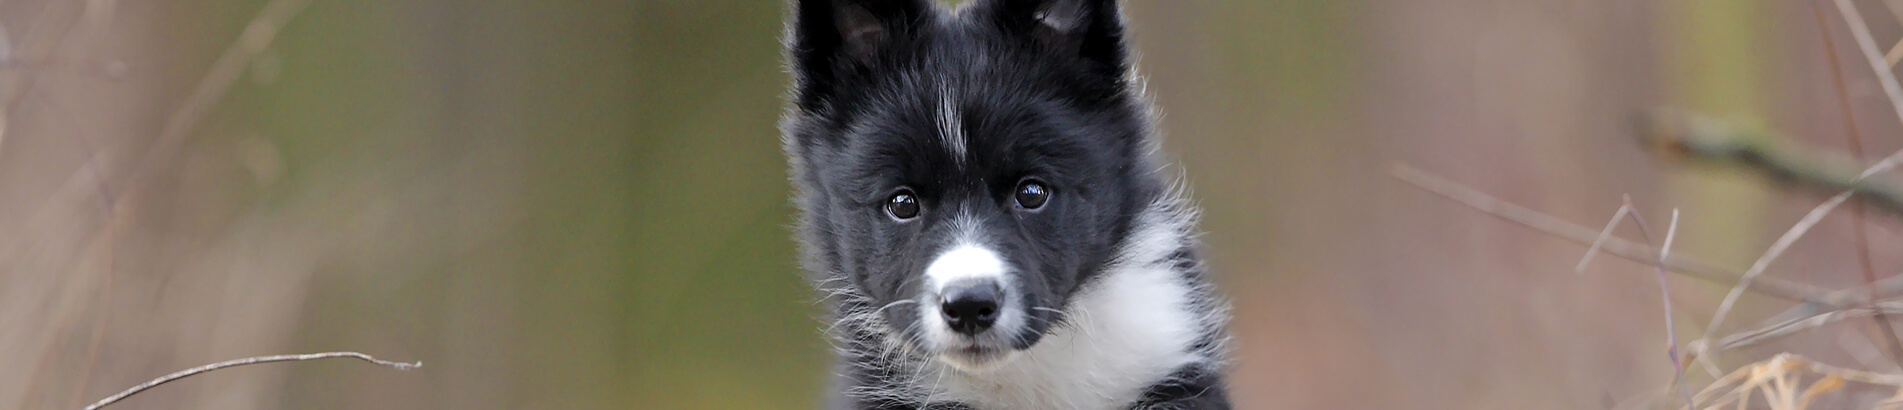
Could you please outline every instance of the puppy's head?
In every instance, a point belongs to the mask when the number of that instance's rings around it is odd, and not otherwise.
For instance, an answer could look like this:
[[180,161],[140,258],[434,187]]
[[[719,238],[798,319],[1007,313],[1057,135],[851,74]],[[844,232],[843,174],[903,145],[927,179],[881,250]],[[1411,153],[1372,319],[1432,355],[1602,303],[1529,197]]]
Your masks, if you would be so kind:
[[1137,213],[1160,192],[1150,161],[1145,103],[1132,92],[1121,18],[1115,0],[980,0],[956,10],[940,9],[926,0],[799,0],[786,42],[794,80],[793,107],[782,127],[804,218],[807,265],[856,298],[851,309],[878,322],[877,336],[970,372],[987,370],[1035,344],[1066,320],[1065,305],[1113,260]]

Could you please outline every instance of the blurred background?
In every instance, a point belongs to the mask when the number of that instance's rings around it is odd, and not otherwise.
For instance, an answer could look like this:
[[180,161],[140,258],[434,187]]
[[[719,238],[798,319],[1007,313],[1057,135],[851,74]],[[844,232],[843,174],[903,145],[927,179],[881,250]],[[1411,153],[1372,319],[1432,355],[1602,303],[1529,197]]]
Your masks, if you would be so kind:
[[[425,366],[408,372],[340,360],[240,367],[174,382],[119,403],[118,408],[287,409],[815,408],[821,401],[829,358],[816,303],[794,264],[788,185],[776,127],[788,78],[780,61],[781,2],[768,0],[525,1],[521,0],[0,0],[0,409],[72,409],[173,370],[244,356],[348,349]],[[1637,144],[1630,119],[1648,107],[1671,106],[1780,131],[1811,147],[1874,159],[1903,146],[1903,130],[1839,13],[1828,0],[1647,0],[1217,1],[1127,0],[1127,10],[1151,93],[1162,108],[1167,153],[1181,162],[1201,206],[1213,271],[1236,306],[1233,394],[1240,408],[1593,409],[1646,405],[1674,380],[1657,286],[1647,265],[1606,256],[1574,274],[1586,247],[1503,221],[1397,181],[1389,170],[1400,162],[1580,225],[1602,227],[1626,195],[1657,231],[1680,209],[1676,252],[1740,271],[1824,196],[1780,186],[1736,167],[1692,166]],[[1765,275],[1837,289],[1865,282],[1857,250],[1862,227],[1879,277],[1903,269],[1903,228],[1895,214],[1837,212],[1795,245]],[[1789,350],[1840,366],[1897,372],[1869,320],[1852,320],[1716,358],[1725,371]],[[1729,286],[1673,277],[1677,335],[1697,338]],[[1883,48],[1902,38],[1895,0],[1853,0]],[[1744,330],[1791,303],[1747,294],[1726,330]],[[1689,384],[1712,381],[1694,367]]]

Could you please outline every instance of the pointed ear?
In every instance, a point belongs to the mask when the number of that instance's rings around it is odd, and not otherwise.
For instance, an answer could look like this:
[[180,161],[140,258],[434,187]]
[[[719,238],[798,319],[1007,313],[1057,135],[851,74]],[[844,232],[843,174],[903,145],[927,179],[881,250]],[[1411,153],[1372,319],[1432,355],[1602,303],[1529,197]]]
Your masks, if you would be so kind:
[[926,0],[797,0],[789,27],[787,45],[800,100],[804,101],[832,87],[842,76],[848,75],[862,67],[873,65],[894,52],[896,45],[915,36],[920,26],[926,23],[933,6]]
[[1126,45],[1124,41],[1125,27],[1117,0],[991,0],[986,8],[990,18],[1006,33],[1038,43],[1044,51],[1060,58],[1071,58],[1092,64],[1094,70],[1120,78],[1128,68]]

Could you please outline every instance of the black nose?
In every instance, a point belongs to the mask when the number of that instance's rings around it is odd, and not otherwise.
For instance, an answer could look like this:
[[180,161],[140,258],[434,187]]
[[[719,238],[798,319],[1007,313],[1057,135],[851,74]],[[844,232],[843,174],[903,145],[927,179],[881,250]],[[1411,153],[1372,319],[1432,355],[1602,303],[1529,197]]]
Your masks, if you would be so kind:
[[941,312],[948,326],[956,332],[967,335],[974,335],[990,328],[999,316],[1001,292],[999,285],[992,281],[973,281],[971,282],[954,284],[946,287],[943,292],[944,297]]

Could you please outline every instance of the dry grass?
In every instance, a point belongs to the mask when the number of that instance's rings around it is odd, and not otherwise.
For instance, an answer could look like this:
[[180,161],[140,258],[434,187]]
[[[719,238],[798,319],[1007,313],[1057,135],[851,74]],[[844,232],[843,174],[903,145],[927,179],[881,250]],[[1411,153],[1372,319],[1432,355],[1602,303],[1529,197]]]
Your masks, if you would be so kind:
[[[1859,255],[1863,260],[1865,286],[1818,294],[1815,288],[1797,283],[1767,282],[1763,276],[1777,258],[1849,198],[1859,196],[1898,217],[1903,217],[1903,202],[1896,201],[1896,187],[1870,178],[1891,171],[1903,158],[1901,150],[1857,172],[1845,172],[1839,161],[1763,132],[1735,129],[1718,122],[1665,112],[1664,121],[1656,114],[1640,128],[1641,139],[1680,157],[1750,168],[1806,189],[1836,192],[1792,225],[1745,272],[1737,273],[1668,257],[1669,244],[1662,248],[1621,241],[1611,236],[1617,224],[1635,212],[1629,198],[1591,244],[1579,270],[1601,251],[1707,281],[1735,280],[1700,337],[1684,347],[1685,357],[1706,368],[1713,380],[1695,394],[1684,396],[1684,369],[1674,331],[1667,329],[1667,350],[1677,376],[1673,384],[1640,401],[1639,407],[1668,408],[1662,401],[1677,395],[1686,409],[1747,409],[1799,410],[1817,408],[1827,397],[1862,385],[1895,391],[1885,399],[1836,398],[1866,408],[1903,409],[1903,374],[1854,369],[1821,363],[1786,351],[1721,374],[1715,355],[1848,320],[1869,318],[1877,322],[1883,334],[1870,336],[1873,344],[1886,345],[1895,353],[1903,349],[1889,322],[1892,315],[1903,314],[1903,304],[1887,284],[1895,280],[1879,280],[1870,266],[1861,203],[1852,203]],[[1557,236],[1583,243],[1589,229],[1505,201],[1402,165],[1393,175],[1419,187],[1493,215]],[[1893,72],[1903,41],[1886,57],[1879,49],[1859,11],[1847,0],[1819,0],[1834,3],[1899,119],[1903,121],[1903,93]],[[1748,330],[1725,334],[1722,326],[1740,297],[1749,291],[1803,302],[1798,306]],[[1855,160],[1861,161],[1862,146],[1833,49],[1828,55]],[[1820,24],[1828,30],[1821,3],[1813,3]],[[1826,48],[1833,48],[1829,32],[1823,32]],[[1670,294],[1668,290],[1666,320],[1671,322]]]
[[[1848,382],[1903,389],[1903,375],[1845,368],[1819,363],[1789,352],[1718,375],[1718,366],[1712,358],[1720,353],[1754,345],[1851,319],[1903,314],[1903,302],[1870,302],[1862,305],[1835,309],[1784,320],[1772,319],[1770,324],[1714,338],[1712,332],[1684,347],[1685,358],[1698,361],[1712,371],[1715,379],[1697,394],[1682,398],[1683,408],[1694,409],[1751,408],[1754,399],[1776,410],[1808,409],[1821,396],[1843,390]],[[1395,176],[1416,186],[1500,217],[1560,237],[1590,229],[1499,200],[1474,190],[1403,165],[1396,168]],[[1666,347],[1677,381],[1646,401],[1656,401],[1682,390],[1684,364],[1678,354],[1679,346],[1668,328]],[[1667,248],[1654,250],[1649,248],[1644,252],[1605,252],[1641,263],[1651,263],[1660,270],[1686,274],[1685,270],[1667,265]],[[1754,275],[1737,274],[1740,279],[1727,301],[1735,300],[1737,293],[1749,291],[1766,292],[1749,286]],[[1611,226],[1595,240],[1581,243],[1591,245],[1589,256],[1606,249],[1605,242],[1618,240],[1610,236]],[[1903,390],[1896,395],[1874,404],[1875,408],[1903,408]],[[1788,234],[1760,259],[1761,267],[1796,236]],[[1808,230],[1821,215],[1814,211],[1792,228],[1793,233]],[[1613,224],[1630,215],[1629,203],[1615,215]],[[1842,201],[1840,195],[1819,208],[1825,210]],[[1721,316],[1733,306],[1727,302],[1716,313]],[[1762,268],[1755,268],[1749,273],[1762,273]]]
[[1763,361],[1744,366],[1719,379],[1693,397],[1693,407],[1702,410],[1737,409],[1749,408],[1756,401],[1773,410],[1807,410],[1823,395],[1844,390],[1849,383],[1856,383],[1891,388],[1899,393],[1874,404],[1875,409],[1903,409],[1903,380],[1903,375],[1880,373],[1838,367],[1816,362],[1795,354],[1783,353]]

